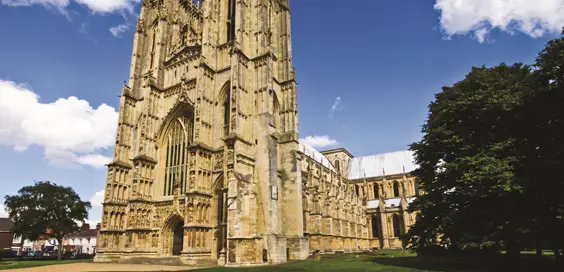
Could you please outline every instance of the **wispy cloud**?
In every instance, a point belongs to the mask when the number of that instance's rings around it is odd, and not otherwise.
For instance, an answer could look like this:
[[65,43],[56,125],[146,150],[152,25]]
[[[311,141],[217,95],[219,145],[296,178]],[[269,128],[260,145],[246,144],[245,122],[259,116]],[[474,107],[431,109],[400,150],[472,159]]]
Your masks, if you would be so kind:
[[111,32],[114,37],[121,37],[121,34],[129,29],[129,25],[125,24],[121,24],[117,26],[110,27],[109,31]]
[[327,135],[325,135],[319,136],[316,135],[312,136],[308,136],[304,138],[303,138],[299,140],[314,148],[323,148],[338,145],[338,141],[334,139],[333,139]]
[[442,29],[449,39],[452,35],[470,35],[477,39],[480,43],[486,42],[488,34],[493,30],[498,29],[512,34],[517,33],[523,33],[531,37],[536,38],[544,35],[547,33],[559,33],[564,25],[564,16],[561,15],[564,10],[564,0],[538,0],[534,1],[530,0],[436,0],[434,8],[440,12],[440,24]]
[[340,96],[335,99],[334,103],[331,108],[328,116],[329,118],[333,118],[334,114],[338,111],[342,110],[342,100]]
[[70,4],[73,2],[84,6],[94,13],[110,13],[126,11],[133,13],[135,5],[137,5],[142,0],[0,0],[0,4],[11,6],[25,6],[40,5],[44,6],[48,8],[56,8],[64,13]]
[[85,23],[81,23],[79,28],[79,32],[83,34],[87,34],[87,24]]

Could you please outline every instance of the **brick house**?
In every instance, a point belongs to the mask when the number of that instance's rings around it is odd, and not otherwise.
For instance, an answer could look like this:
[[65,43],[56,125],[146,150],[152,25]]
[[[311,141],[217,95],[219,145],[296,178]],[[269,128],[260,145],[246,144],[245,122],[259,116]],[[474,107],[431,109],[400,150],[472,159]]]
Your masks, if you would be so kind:
[[11,254],[11,250],[13,239],[13,233],[11,230],[14,224],[12,220],[8,218],[0,218],[0,256],[3,256]]

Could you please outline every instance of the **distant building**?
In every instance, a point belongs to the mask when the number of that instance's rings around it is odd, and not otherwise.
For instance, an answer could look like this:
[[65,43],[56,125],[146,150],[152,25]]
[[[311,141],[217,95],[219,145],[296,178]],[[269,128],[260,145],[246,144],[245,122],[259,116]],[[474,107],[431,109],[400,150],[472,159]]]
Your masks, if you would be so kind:
[[96,253],[97,237],[98,233],[100,229],[100,224],[97,224],[96,229],[90,229],[90,224],[84,224],[81,230],[75,233],[66,236],[63,241],[63,247],[66,253],[71,252],[76,255],[81,254],[85,254],[92,255]]
[[13,237],[13,233],[11,230],[14,224],[12,220],[8,218],[0,218],[0,256],[11,252],[11,249]]
[[32,250],[33,246],[33,242],[28,239],[23,239],[22,235],[20,235],[14,234],[13,237],[11,250],[13,256],[23,256],[25,252],[29,252]]

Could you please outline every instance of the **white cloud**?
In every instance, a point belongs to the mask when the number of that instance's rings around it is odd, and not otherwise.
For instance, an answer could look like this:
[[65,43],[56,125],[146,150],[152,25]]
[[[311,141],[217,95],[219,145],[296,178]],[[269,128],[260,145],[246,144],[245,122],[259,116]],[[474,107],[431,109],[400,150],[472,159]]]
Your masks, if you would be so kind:
[[38,95],[25,86],[9,81],[0,80],[0,138],[0,144],[14,147],[15,150],[24,151],[30,146],[35,145],[42,146],[45,151],[45,156],[47,160],[56,165],[87,165],[95,167],[102,167],[112,159],[99,154],[104,150],[112,147],[115,141],[118,115],[114,108],[104,104],[95,109],[90,106],[88,102],[75,97],[61,98],[51,103],[40,103]]
[[326,147],[338,145],[338,144],[337,140],[333,139],[326,135],[320,136],[314,135],[316,136],[308,136],[302,139],[299,140],[303,142],[304,142],[308,145],[314,148],[324,148]]
[[129,25],[123,24],[121,24],[117,26],[110,27],[109,31],[111,32],[114,37],[121,37],[121,34],[129,29]]
[[333,117],[335,113],[336,112],[342,109],[342,100],[340,96],[336,98],[334,103],[332,107],[331,108],[329,115],[329,118],[333,118]]
[[140,2],[140,0],[0,0],[0,3],[5,5],[12,6],[22,6],[41,5],[45,6],[49,8],[54,8],[58,9],[62,11],[66,9],[72,2],[82,5],[86,7],[90,10],[95,13],[109,13],[126,10],[133,13],[134,6]]
[[93,207],[102,207],[102,204],[104,200],[104,190],[96,192],[90,199],[90,202]]
[[535,38],[542,36],[547,33],[559,33],[564,25],[564,0],[454,0],[436,0],[434,8],[441,12],[440,21],[441,27],[448,37],[455,35],[469,35],[473,36],[481,43],[487,41],[487,35],[494,29],[498,29],[513,34],[519,32]]
[[8,217],[8,213],[5,210],[5,206],[1,204],[0,205],[0,218],[6,218]]

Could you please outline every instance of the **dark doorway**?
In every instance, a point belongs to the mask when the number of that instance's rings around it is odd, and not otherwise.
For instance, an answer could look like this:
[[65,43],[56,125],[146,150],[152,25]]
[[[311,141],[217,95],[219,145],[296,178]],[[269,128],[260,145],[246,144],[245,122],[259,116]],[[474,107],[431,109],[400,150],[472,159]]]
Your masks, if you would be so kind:
[[218,253],[227,248],[227,214],[226,191],[220,190],[218,198]]
[[184,222],[182,222],[182,221],[178,223],[174,229],[173,246],[173,252],[172,252],[174,256],[180,256],[183,248],[184,227]]

